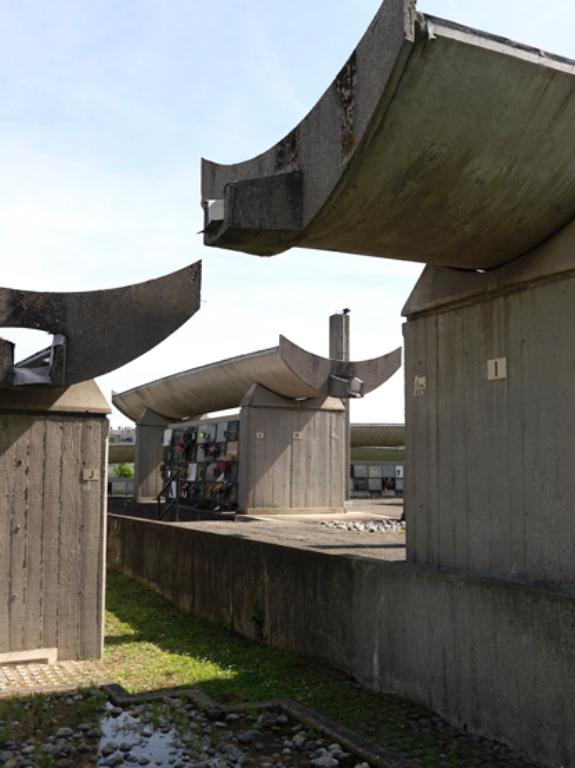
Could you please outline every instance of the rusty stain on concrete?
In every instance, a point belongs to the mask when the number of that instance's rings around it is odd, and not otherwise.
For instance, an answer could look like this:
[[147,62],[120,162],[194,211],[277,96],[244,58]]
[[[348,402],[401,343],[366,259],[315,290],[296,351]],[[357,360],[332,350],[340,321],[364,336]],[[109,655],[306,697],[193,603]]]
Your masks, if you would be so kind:
[[276,147],[276,167],[278,171],[282,171],[297,165],[299,154],[299,128],[295,127]]
[[350,57],[338,75],[335,81],[335,93],[338,104],[338,110],[341,126],[341,147],[344,155],[348,155],[354,147],[356,143],[356,138],[354,132],[355,102],[356,72],[357,74],[357,56],[355,51]]

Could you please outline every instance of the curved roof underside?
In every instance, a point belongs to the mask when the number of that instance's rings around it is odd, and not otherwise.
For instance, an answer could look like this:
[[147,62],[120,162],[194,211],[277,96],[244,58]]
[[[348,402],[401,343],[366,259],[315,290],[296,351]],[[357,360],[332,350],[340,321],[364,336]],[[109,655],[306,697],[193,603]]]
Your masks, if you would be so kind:
[[[26,328],[42,330],[64,338],[65,348],[61,363],[61,386],[82,382],[107,373],[133,360],[159,344],[188,320],[200,308],[201,276],[201,261],[157,279],[118,288],[85,292],[51,293],[27,291],[0,287],[0,327]],[[0,369],[0,389],[13,383],[52,384],[49,360],[52,352],[49,348],[21,363],[8,372],[13,382],[3,384]],[[24,370],[29,361],[32,365],[26,378]]]
[[318,397],[322,395],[345,396],[335,388],[343,378],[358,377],[363,383],[363,395],[383,384],[401,366],[401,349],[372,360],[356,362],[333,361],[307,352],[282,336],[277,347],[229,359],[173,375],[113,396],[113,403],[123,414],[135,421],[148,409],[170,420],[188,419],[203,414],[238,407],[253,384],[260,384],[278,395],[293,399]]
[[293,246],[349,252],[470,269],[499,267],[529,251],[575,219],[575,62],[416,12],[415,0],[386,0],[360,44],[312,112],[281,142],[253,160],[229,166],[204,161],[202,195],[206,212],[205,243],[269,256]]

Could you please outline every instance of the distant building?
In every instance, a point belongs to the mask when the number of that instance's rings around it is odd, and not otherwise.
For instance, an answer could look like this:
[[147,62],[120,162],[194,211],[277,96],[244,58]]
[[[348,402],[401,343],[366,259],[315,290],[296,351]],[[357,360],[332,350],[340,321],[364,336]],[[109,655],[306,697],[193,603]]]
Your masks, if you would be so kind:
[[111,427],[109,433],[109,443],[135,443],[136,432],[135,427],[127,426],[122,427]]

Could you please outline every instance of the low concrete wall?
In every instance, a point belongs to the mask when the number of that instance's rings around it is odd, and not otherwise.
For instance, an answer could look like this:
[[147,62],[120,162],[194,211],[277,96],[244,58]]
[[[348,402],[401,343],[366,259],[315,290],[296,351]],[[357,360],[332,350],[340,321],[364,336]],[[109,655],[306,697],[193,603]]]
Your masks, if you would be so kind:
[[133,517],[137,517],[142,519],[157,520],[158,515],[157,502],[152,502],[148,503],[138,502],[132,498],[113,496],[108,496],[107,508],[109,514]]
[[[154,521],[158,520],[158,508],[156,502],[140,502],[133,499],[127,499],[123,497],[108,497],[108,512],[112,514]],[[229,520],[234,518],[235,513],[218,513],[207,510],[201,510],[181,503],[168,512],[163,522],[188,522]]]
[[147,584],[184,610],[270,644],[319,657],[349,673],[371,690],[391,692],[426,704],[453,723],[504,742],[531,758],[552,766],[575,764],[575,598],[551,592],[432,570],[413,565],[331,555],[145,521],[112,516],[109,522],[109,565]]

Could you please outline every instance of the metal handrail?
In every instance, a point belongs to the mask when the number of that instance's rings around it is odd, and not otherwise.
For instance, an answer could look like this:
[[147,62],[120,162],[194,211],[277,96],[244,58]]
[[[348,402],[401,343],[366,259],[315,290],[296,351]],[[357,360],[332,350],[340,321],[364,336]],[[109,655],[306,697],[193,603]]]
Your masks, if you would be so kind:
[[158,514],[156,519],[162,520],[177,502],[177,496],[169,501],[163,511],[162,508],[162,498],[173,482],[178,480],[181,473],[182,469],[178,468],[173,475],[172,474],[159,493],[156,498]]

